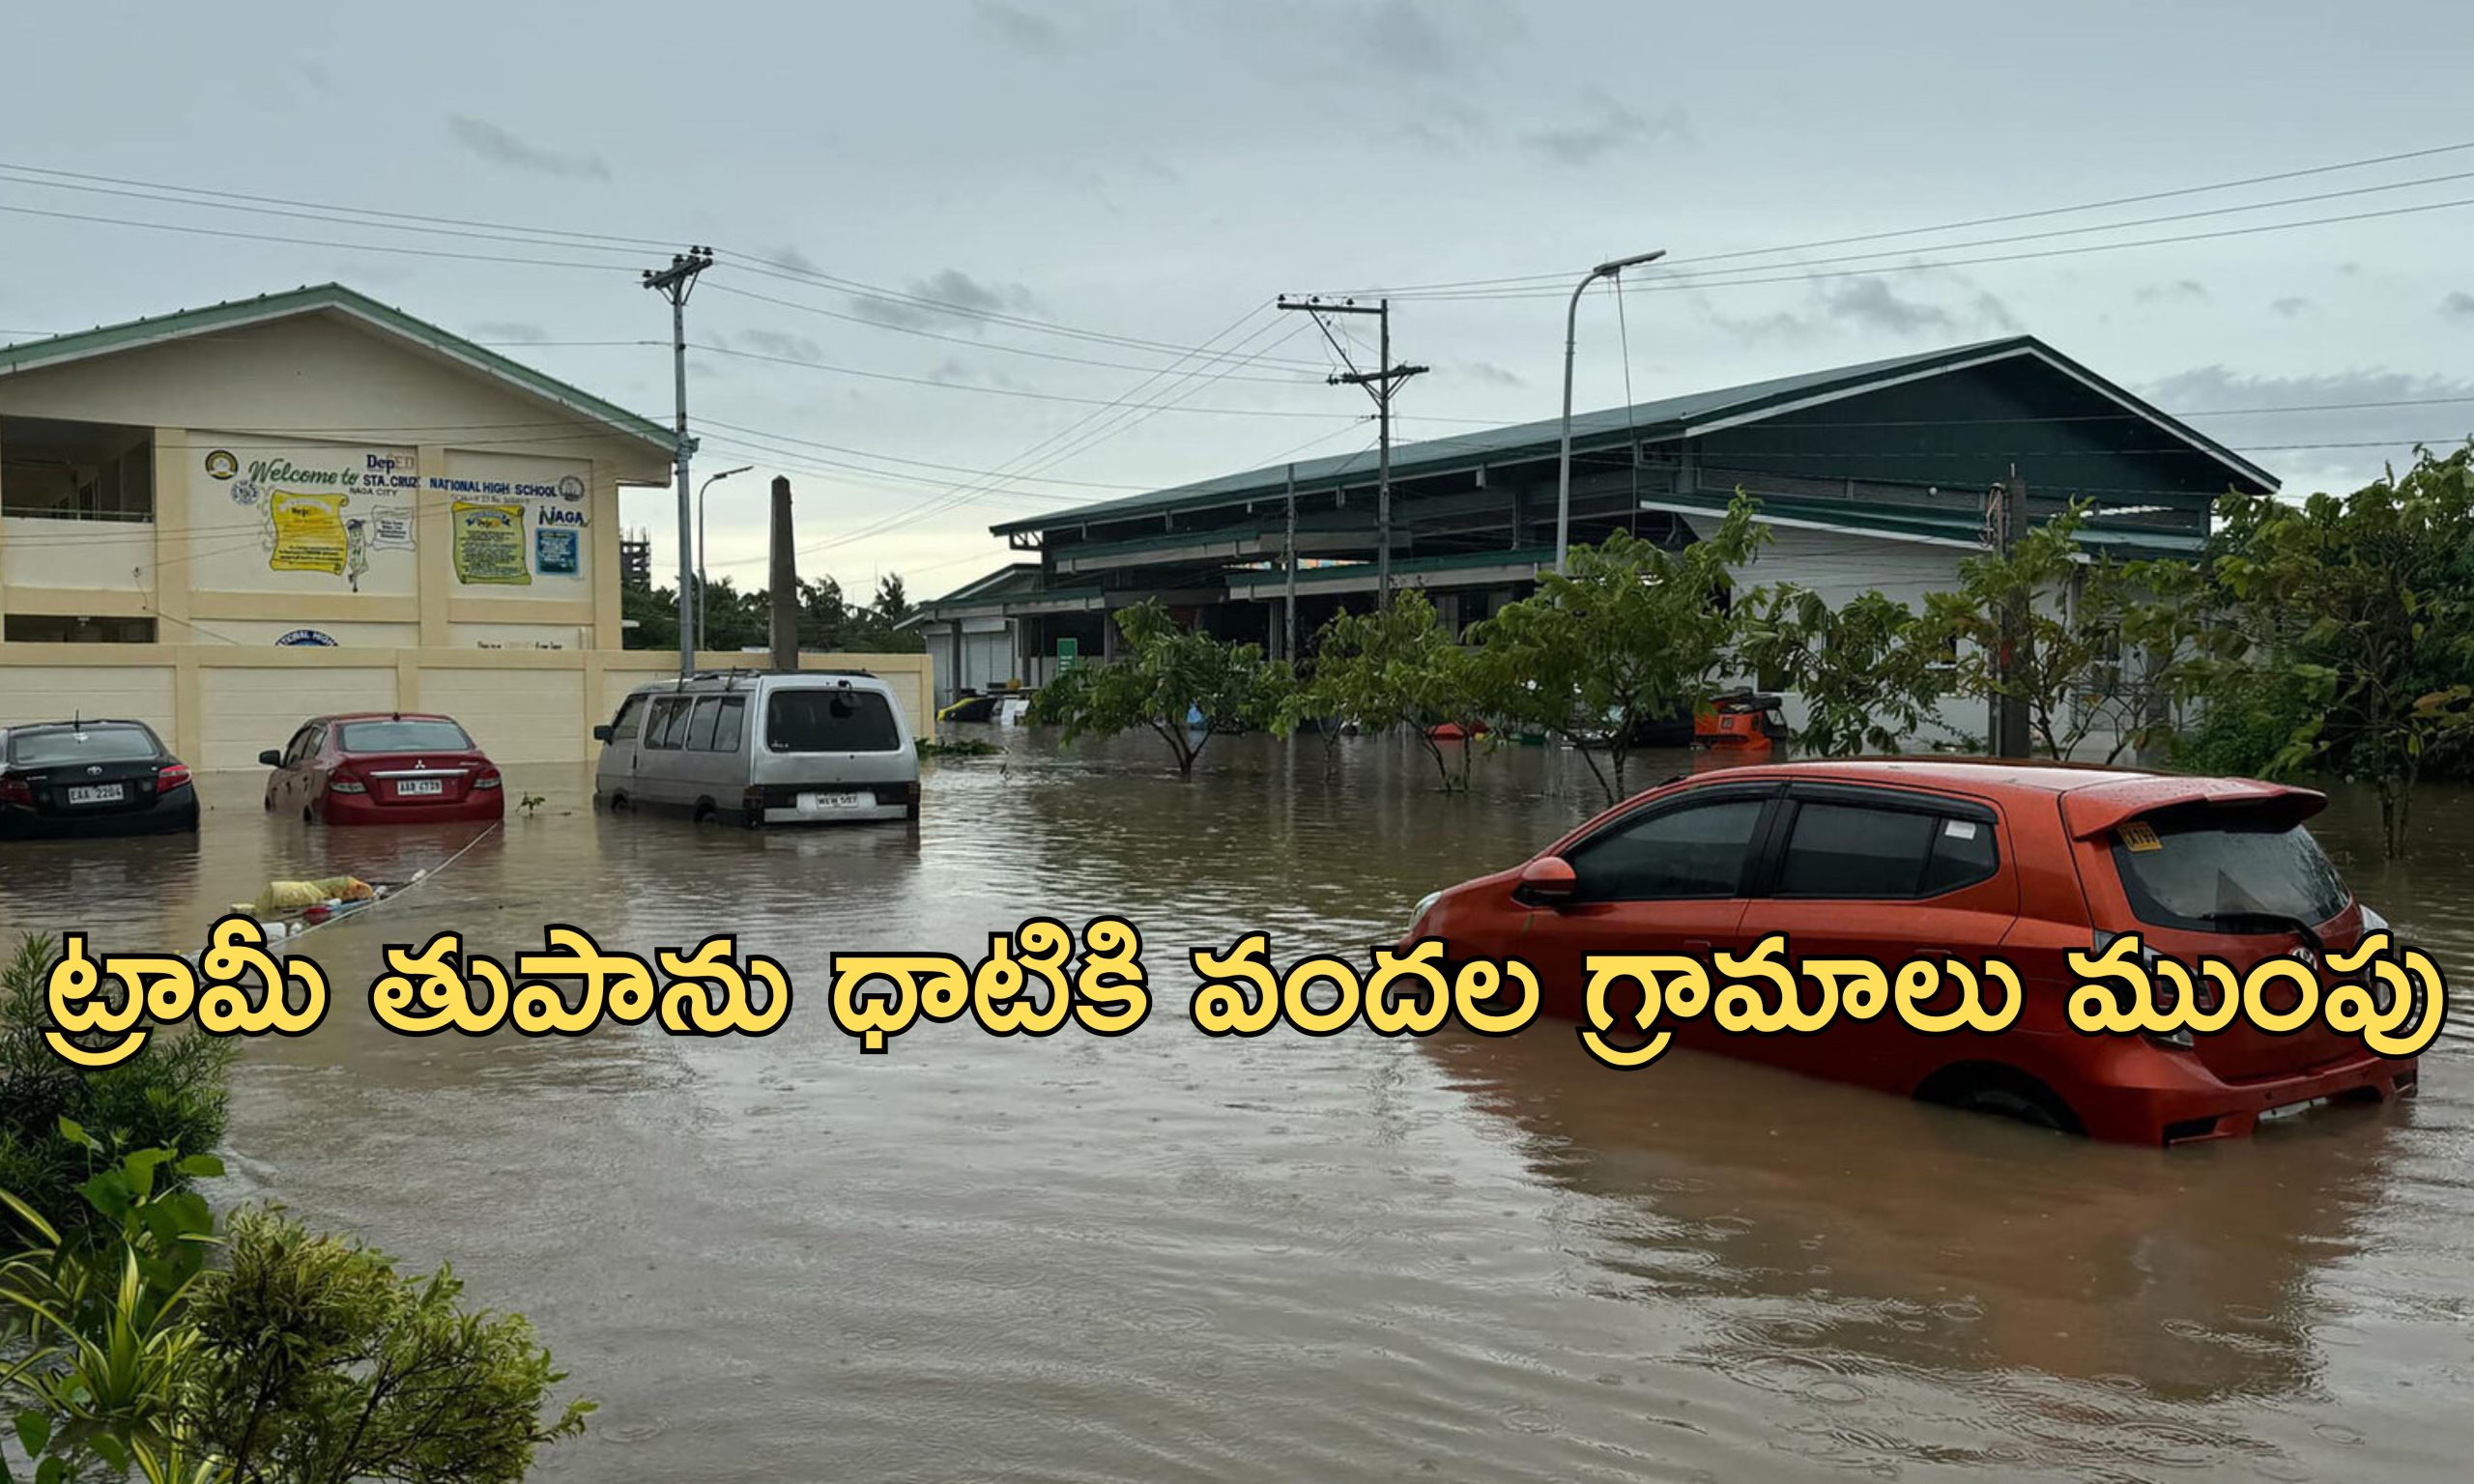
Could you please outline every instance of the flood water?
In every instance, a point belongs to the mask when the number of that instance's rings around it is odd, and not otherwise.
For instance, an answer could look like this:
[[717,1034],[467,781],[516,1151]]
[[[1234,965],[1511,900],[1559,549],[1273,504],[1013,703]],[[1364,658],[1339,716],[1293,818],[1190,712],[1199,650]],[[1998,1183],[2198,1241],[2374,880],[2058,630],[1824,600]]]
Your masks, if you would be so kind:
[[[1023,732],[992,733],[1005,756],[932,764],[923,824],[763,835],[591,814],[581,769],[513,775],[550,802],[408,896],[302,941],[335,984],[335,1008],[311,1037],[250,1046],[238,1067],[226,1201],[277,1198],[308,1220],[359,1232],[419,1270],[451,1260],[476,1300],[528,1313],[598,1413],[585,1439],[545,1452],[540,1479],[1184,1479],[2464,1478],[2474,1416],[2474,1042],[2452,1034],[2426,1055],[2418,1100],[2308,1116],[2244,1141],[2164,1153],[2081,1143],[1683,1051],[1628,1073],[1598,1066],[1555,1023],[1511,1038],[1205,1040],[1185,1019],[1184,950],[1267,929],[1279,962],[1394,938],[1424,891],[1518,860],[1590,810],[1587,777],[1568,755],[1511,749],[1481,764],[1474,797],[1438,796],[1425,761],[1395,743],[1351,742],[1330,774],[1315,744],[1221,738],[1187,784],[1146,737],[1066,754]],[[381,947],[452,928],[501,957],[535,946],[548,920],[642,953],[730,929],[791,969],[802,999],[773,1036],[705,1042],[615,1029],[573,1040],[392,1036],[365,1008]],[[55,844],[0,854],[0,928],[86,927],[105,951],[196,947],[210,919],[273,876],[403,877],[448,855],[470,832],[317,832],[259,813],[254,775],[210,779],[199,842]],[[1041,912],[1078,923],[1111,910],[1142,928],[1155,1008],[1132,1036],[993,1039],[966,1023],[920,1026],[870,1058],[826,1014],[826,954],[938,950],[977,961],[990,934]],[[2317,830],[2365,899],[2474,984],[2474,817],[2460,795],[2422,801],[2416,859],[2383,870],[2368,801],[2343,797]]]

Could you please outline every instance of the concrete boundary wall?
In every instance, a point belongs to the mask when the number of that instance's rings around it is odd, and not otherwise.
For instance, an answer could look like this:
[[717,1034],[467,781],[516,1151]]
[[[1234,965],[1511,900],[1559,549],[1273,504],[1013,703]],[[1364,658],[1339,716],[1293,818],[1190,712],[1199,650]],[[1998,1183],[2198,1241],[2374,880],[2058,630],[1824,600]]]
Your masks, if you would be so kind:
[[[591,727],[609,720],[628,690],[676,672],[676,655],[657,651],[297,647],[186,644],[28,644],[0,646],[0,726],[81,715],[131,717],[155,727],[183,759],[201,769],[253,768],[260,749],[282,747],[302,721],[312,715],[355,709],[434,710],[455,715],[493,756],[503,762],[582,762],[592,757]],[[866,669],[889,683],[916,735],[934,732],[930,661],[926,654],[806,654],[803,669]],[[762,668],[762,656],[730,653],[700,656],[701,669]]]

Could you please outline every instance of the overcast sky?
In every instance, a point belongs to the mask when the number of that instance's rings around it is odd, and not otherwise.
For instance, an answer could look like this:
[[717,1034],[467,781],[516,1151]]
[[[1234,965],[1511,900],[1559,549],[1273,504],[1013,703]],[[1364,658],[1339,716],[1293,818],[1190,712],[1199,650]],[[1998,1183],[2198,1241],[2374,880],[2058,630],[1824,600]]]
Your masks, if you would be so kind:
[[[806,572],[863,588],[891,569],[933,596],[1006,559],[990,520],[1371,442],[1363,393],[1320,382],[1330,357],[1307,318],[1270,309],[1276,294],[1573,274],[1601,258],[1663,246],[1673,259],[1583,306],[1580,404],[1619,402],[1654,396],[2028,331],[2179,413],[2379,401],[2428,405],[2193,419],[2303,490],[2357,483],[2412,442],[2474,431],[2474,205],[2186,243],[1916,270],[1911,267],[2474,199],[2474,149],[2204,194],[1802,251],[1696,260],[2068,206],[2473,142],[2474,10],[2459,5],[2222,4],[1667,6],[1628,0],[1513,5],[1466,0],[909,0],[903,5],[697,4],[147,7],[91,2],[14,14],[0,140],[0,331],[55,331],[333,278],[668,422],[668,312],[634,277],[676,246],[707,242],[725,252],[690,305],[691,364],[702,471],[757,466],[714,491],[713,557],[742,582],[762,580],[763,476],[792,474]],[[1403,439],[1555,414],[1563,291],[1529,297],[1402,297],[1395,305],[1396,354],[1433,366],[1399,401]],[[309,202],[302,216],[216,210],[30,184],[24,166]],[[343,207],[628,240],[559,245],[386,230]],[[2003,239],[2305,196],[2326,199],[2071,236]],[[672,564],[668,498],[640,491],[626,504]],[[29,214],[26,209],[256,233],[245,241]],[[1074,335],[850,292],[853,283],[1080,332]],[[371,250],[381,246],[602,265],[538,266]],[[1267,360],[1173,360],[1200,344]],[[1040,474],[990,484],[959,470]]]

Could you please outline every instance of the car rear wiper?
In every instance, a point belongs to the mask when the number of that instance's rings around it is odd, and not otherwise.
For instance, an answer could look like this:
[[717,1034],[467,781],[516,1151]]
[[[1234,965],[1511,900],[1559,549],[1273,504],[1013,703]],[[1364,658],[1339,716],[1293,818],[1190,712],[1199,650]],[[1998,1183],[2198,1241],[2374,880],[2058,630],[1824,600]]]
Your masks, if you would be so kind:
[[2261,927],[2290,930],[2299,935],[2316,957],[2325,956],[2324,944],[2313,925],[2293,915],[2269,911],[2243,910],[2201,914],[2197,920],[2210,926],[2239,930],[2242,927]]

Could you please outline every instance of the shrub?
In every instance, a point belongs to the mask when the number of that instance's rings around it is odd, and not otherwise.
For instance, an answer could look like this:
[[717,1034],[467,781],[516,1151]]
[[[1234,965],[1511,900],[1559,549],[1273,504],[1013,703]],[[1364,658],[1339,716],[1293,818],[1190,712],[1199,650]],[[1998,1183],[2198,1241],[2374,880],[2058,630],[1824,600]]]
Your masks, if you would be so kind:
[[93,1170],[93,1152],[63,1134],[61,1120],[70,1119],[107,1151],[162,1148],[204,1153],[219,1146],[228,1121],[227,1072],[233,1051],[225,1042],[191,1033],[157,1033],[130,1060],[101,1070],[82,1070],[58,1057],[44,1042],[43,1028],[50,1020],[43,990],[53,954],[52,940],[29,932],[0,968],[0,1189],[12,1190],[54,1222],[72,1228],[85,1226],[91,1211],[73,1192]]

